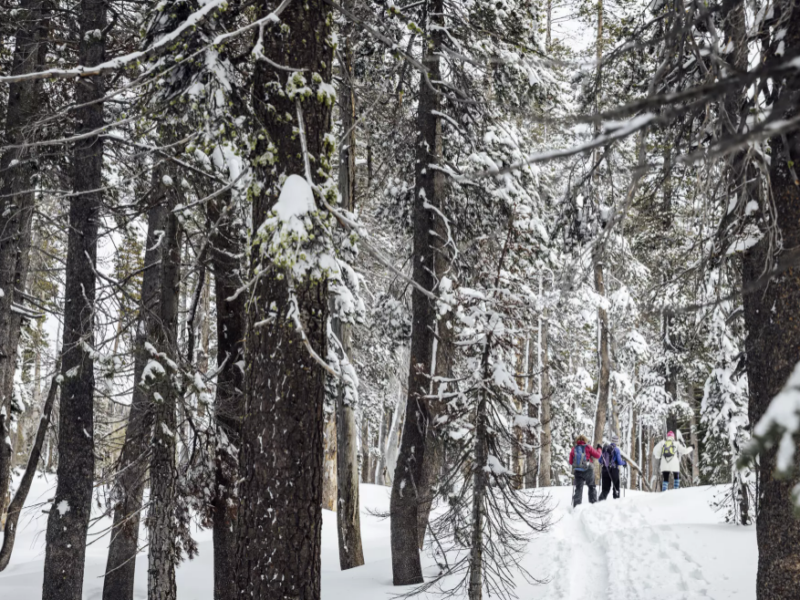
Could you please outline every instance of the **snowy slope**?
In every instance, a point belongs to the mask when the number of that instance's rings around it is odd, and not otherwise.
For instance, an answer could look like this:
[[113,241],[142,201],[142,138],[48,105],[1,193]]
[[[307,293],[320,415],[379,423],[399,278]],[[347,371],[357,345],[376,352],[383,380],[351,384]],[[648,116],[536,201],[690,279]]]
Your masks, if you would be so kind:
[[[570,488],[553,488],[550,493],[555,508],[552,531],[532,541],[523,565],[536,577],[550,582],[538,586],[518,578],[517,595],[524,600],[675,600],[679,599],[754,600],[757,557],[755,529],[724,525],[708,505],[714,489],[705,487],[669,492],[665,494],[628,493],[627,498],[569,509]],[[366,485],[361,490],[363,544],[367,565],[344,572],[339,571],[335,514],[324,511],[322,574],[323,600],[373,600],[390,597],[402,590],[392,587],[388,521],[368,513],[388,511],[388,488]],[[0,574],[0,599],[38,600],[41,596],[46,518],[41,504],[51,497],[56,480],[36,478],[21,525],[10,567]],[[177,575],[180,600],[212,600],[211,531],[197,531],[200,557],[182,564]],[[100,599],[106,557],[108,518],[93,524],[87,556],[83,596],[88,600]],[[146,598],[146,555],[137,559],[136,598]]]

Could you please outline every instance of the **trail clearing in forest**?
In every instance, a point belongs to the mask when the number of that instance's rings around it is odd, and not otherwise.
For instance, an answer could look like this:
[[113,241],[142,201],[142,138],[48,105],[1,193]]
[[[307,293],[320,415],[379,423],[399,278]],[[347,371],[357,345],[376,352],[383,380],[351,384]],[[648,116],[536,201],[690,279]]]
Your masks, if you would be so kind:
[[[573,511],[569,506],[571,487],[550,488],[554,520],[550,531],[535,538],[522,562],[533,576],[550,582],[536,586],[518,575],[516,595],[522,600],[754,600],[757,559],[755,527],[735,527],[721,523],[722,518],[708,506],[716,488],[694,488],[655,494],[628,492],[626,498],[589,505],[584,491],[584,504]],[[389,488],[361,485],[362,533],[366,566],[343,572],[339,570],[335,514],[324,510],[322,549],[322,600],[380,600],[408,590],[391,586],[389,522],[370,513],[388,511]],[[46,521],[42,503],[52,496],[56,478],[36,478],[20,523],[20,529],[11,563],[0,575],[0,599],[33,600],[41,599]],[[176,575],[179,600],[213,600],[212,540],[210,530],[196,530],[200,556],[181,564]],[[100,599],[108,542],[107,530],[111,519],[103,518],[93,524],[86,560],[84,599]],[[147,556],[144,552],[137,557],[135,599],[146,599]],[[426,574],[435,573],[432,559],[425,556]]]

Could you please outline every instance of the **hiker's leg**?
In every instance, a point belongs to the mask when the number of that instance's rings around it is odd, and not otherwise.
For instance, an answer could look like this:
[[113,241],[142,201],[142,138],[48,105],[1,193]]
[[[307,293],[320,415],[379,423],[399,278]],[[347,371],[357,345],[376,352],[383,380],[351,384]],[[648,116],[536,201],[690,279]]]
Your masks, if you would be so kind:
[[576,470],[574,480],[575,490],[573,500],[573,506],[581,505],[582,501],[583,488],[584,482],[583,477],[583,473]]
[[680,472],[676,472],[672,475],[674,475],[674,489],[676,489],[676,490],[680,488]]
[[589,488],[588,494],[590,503],[595,503],[597,500],[597,491],[595,483],[595,478],[594,473],[592,468],[586,469],[587,484]]
[[609,491],[611,487],[611,479],[608,473],[607,469],[601,467],[601,475],[602,489],[601,494],[599,500],[603,501],[607,498]]
[[612,468],[610,471],[610,478],[613,485],[613,498],[617,500],[620,496],[620,485],[619,468]]
[[662,492],[663,492],[667,491],[669,482],[669,478],[670,472],[666,471],[662,473],[662,479],[663,477],[662,486]]

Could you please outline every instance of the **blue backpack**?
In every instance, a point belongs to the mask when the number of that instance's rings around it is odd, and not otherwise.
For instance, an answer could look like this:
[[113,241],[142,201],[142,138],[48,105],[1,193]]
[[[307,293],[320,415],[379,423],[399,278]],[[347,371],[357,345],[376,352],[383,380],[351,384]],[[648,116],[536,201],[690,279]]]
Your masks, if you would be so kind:
[[573,463],[573,471],[584,471],[588,468],[588,463],[585,449],[585,445],[577,445],[574,450]]

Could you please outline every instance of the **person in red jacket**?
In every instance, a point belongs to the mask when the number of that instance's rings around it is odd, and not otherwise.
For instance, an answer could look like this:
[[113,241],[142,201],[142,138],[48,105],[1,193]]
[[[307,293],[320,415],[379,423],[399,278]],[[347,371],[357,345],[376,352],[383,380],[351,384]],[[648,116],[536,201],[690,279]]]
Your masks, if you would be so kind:
[[593,466],[593,459],[601,457],[602,453],[589,445],[586,437],[580,434],[576,440],[575,445],[570,452],[569,463],[573,469],[575,490],[573,498],[573,506],[581,505],[582,501],[583,489],[585,483],[588,487],[589,502],[594,504],[597,500],[597,496]]

